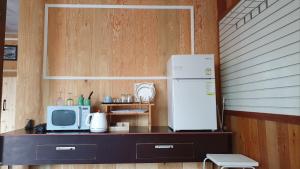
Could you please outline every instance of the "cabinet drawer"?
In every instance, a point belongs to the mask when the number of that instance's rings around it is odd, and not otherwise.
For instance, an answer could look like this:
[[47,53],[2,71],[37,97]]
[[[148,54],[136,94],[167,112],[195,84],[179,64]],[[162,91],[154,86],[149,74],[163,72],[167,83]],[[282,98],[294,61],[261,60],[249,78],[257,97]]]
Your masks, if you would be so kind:
[[194,159],[195,152],[195,148],[194,143],[137,143],[136,146],[136,158],[139,159]]
[[74,144],[66,145],[53,144],[49,145],[37,145],[36,148],[36,160],[96,160],[96,156],[97,146],[96,144]]

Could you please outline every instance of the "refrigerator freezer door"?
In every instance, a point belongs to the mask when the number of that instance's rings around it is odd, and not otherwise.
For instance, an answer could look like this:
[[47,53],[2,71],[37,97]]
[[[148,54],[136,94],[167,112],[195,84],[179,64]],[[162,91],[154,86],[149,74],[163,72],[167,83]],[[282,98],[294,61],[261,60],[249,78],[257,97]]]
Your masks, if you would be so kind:
[[216,106],[215,89],[215,79],[185,79],[183,80],[177,79],[172,81],[173,85],[173,96],[172,100],[173,112],[172,111],[173,117],[173,126],[170,126],[175,130],[216,130],[217,128]]
[[208,55],[173,55],[170,59],[168,63],[168,76],[172,78],[215,78],[214,63],[214,55],[210,54],[212,55],[206,54]]

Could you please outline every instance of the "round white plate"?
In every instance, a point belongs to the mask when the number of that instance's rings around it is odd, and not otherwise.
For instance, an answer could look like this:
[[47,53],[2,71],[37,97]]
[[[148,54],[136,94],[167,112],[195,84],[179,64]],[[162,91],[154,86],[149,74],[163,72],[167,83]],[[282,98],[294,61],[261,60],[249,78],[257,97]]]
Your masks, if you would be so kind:
[[155,94],[155,89],[153,84],[151,83],[141,83],[136,85],[135,94],[138,101],[145,102],[150,102],[154,100]]

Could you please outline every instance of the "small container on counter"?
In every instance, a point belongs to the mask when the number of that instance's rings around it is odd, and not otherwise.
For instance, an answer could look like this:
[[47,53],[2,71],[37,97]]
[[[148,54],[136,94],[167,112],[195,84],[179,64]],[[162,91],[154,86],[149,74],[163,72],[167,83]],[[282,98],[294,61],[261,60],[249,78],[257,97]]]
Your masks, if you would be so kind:
[[127,94],[122,94],[121,97],[121,102],[123,103],[127,103]]
[[83,106],[84,104],[84,98],[82,94],[78,97],[77,104],[78,105]]
[[133,96],[129,94],[127,96],[127,103],[132,103],[133,101]]
[[91,100],[89,99],[84,99],[84,106],[91,106]]
[[72,93],[70,92],[67,94],[69,95],[66,101],[66,105],[69,106],[73,106],[74,104],[74,100],[72,98]]

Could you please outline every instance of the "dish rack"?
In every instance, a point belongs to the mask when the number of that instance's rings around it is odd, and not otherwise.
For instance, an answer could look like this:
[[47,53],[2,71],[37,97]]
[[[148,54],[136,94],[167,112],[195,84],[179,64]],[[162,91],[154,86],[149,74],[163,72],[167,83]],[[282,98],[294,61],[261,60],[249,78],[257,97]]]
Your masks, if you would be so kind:
[[112,116],[120,116],[118,117],[127,116],[134,116],[132,117],[141,116],[148,116],[148,126],[149,130],[151,129],[151,125],[152,109],[154,105],[153,103],[133,103],[123,104],[114,103],[110,104],[102,103],[102,106],[104,106],[104,110],[107,114],[108,118],[108,124],[110,124],[114,121],[112,121]]

